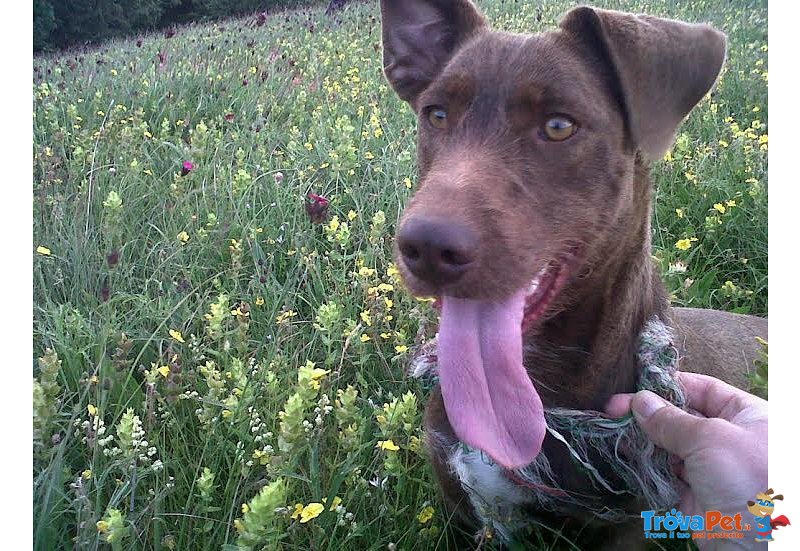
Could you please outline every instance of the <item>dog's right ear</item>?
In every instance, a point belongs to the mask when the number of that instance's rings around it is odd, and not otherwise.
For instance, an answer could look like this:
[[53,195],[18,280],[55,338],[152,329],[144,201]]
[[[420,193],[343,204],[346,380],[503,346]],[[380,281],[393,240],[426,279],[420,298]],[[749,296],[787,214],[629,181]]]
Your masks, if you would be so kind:
[[470,0],[381,0],[383,52],[383,64],[387,79],[400,98],[408,102],[414,107],[417,96],[433,81],[459,46],[486,27],[486,20]]

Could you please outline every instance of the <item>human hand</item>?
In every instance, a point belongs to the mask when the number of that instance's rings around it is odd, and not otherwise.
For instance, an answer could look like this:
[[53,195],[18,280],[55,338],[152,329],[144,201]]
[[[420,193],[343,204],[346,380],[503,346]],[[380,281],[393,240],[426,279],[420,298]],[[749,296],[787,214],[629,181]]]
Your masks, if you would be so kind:
[[636,420],[653,442],[683,460],[676,467],[676,472],[682,481],[680,510],[685,514],[694,515],[713,510],[729,513],[744,511],[747,501],[767,487],[768,451],[768,406],[766,401],[709,376],[680,372],[679,377],[686,391],[687,405],[705,417],[697,416],[682,410],[649,391],[641,391],[635,394],[620,394],[612,397],[605,409],[610,416],[620,417],[632,410]]

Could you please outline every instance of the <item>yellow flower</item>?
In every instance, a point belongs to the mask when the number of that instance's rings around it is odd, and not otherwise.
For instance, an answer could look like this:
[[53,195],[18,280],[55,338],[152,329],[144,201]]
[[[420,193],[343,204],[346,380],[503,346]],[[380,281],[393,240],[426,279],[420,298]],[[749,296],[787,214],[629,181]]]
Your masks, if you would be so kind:
[[185,343],[185,341],[180,331],[170,329],[169,332],[170,336],[177,341],[181,343]]
[[676,242],[675,247],[680,250],[687,250],[692,247],[692,242],[697,241],[697,238],[690,238],[686,239],[682,239]]
[[393,301],[390,299],[386,297],[384,297],[384,302],[386,306],[387,309],[391,309],[393,306]]
[[280,314],[276,318],[276,323],[279,325],[286,324],[290,318],[298,316],[296,312],[292,310],[288,310]]
[[303,508],[300,514],[300,522],[305,523],[319,516],[324,510],[324,506],[320,503],[314,502],[315,503],[310,503]]
[[51,255],[51,251],[49,248],[42,246],[38,246],[36,250],[37,253],[45,256],[49,256]]
[[396,352],[400,354],[407,352],[408,348],[406,345],[396,345],[395,348]]
[[96,415],[98,410],[97,409],[94,405],[90,403],[90,404],[87,405],[87,408],[89,415],[94,416]]
[[356,219],[358,215],[357,214],[354,210],[350,210],[347,215],[347,218],[351,221],[355,220]]
[[719,203],[715,203],[712,208],[716,210],[720,213],[723,214],[726,212],[726,208],[723,204]]
[[366,334],[361,334],[360,339],[361,343],[365,343],[371,340],[371,338]]
[[382,450],[389,451],[398,451],[400,448],[391,440],[384,441],[378,441],[376,447]]
[[398,275],[399,275],[399,271],[396,267],[394,263],[391,263],[388,267],[386,273],[388,277],[393,278]]
[[675,211],[679,219],[680,218],[684,218],[685,214],[685,212],[683,208],[676,208]]
[[170,373],[170,369],[169,366],[165,365],[163,366],[162,366],[157,369],[158,373],[162,375],[164,378],[168,377]]
[[177,236],[177,237],[181,243],[187,243],[190,237],[188,233],[185,231],[181,231]]
[[423,508],[420,512],[417,517],[418,521],[422,524],[426,524],[433,517],[434,511],[433,507],[429,506]]
[[369,277],[373,276],[376,272],[376,270],[375,269],[364,266],[359,269],[358,275],[364,277]]
[[234,522],[234,526],[237,531],[237,532],[242,533],[245,531],[245,527],[243,523],[240,519],[235,519]]
[[85,469],[81,474],[82,478],[86,480],[90,479],[92,476],[92,470],[90,469]]
[[256,298],[255,303],[258,306],[260,306],[264,304],[265,302],[263,297],[260,296]]
[[294,511],[291,516],[291,519],[295,520],[300,517],[301,514],[305,506],[301,503],[297,503],[295,506]]
[[[338,505],[342,503],[342,499],[338,496],[334,496],[331,506],[329,508],[330,511],[334,511]],[[323,500],[323,504],[327,504],[327,498],[326,498],[324,499]]]
[[385,332],[380,334],[381,338],[387,340],[391,338],[391,334]]
[[110,526],[108,522],[103,520],[96,522],[96,528],[99,534],[100,533],[104,533],[108,532]]
[[249,512],[250,508],[248,504],[247,503],[243,503],[241,509],[242,513],[245,514],[248,512]]
[[726,148],[730,145],[729,144],[727,141],[723,140],[719,140],[719,144],[722,148]]
[[410,178],[406,177],[403,181],[404,184],[407,189],[411,189],[412,185]]
[[226,409],[222,411],[222,416],[225,420],[233,415],[233,412],[230,410]]
[[384,292],[390,292],[394,290],[394,289],[393,285],[385,283],[382,283],[378,285],[378,290]]
[[371,326],[372,322],[369,309],[360,313],[360,318],[367,326]]
[[729,200],[727,201],[726,202],[726,206],[729,207],[736,207],[737,205],[735,200]]

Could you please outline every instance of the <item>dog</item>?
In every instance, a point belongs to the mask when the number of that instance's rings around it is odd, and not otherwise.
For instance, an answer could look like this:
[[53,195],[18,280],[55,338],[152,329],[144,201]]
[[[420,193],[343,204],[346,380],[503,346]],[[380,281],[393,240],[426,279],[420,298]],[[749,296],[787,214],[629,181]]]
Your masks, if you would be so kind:
[[[438,297],[441,311],[437,350],[438,380],[425,409],[426,444],[447,509],[468,526],[492,524],[506,540],[513,529],[481,512],[480,502],[547,521],[593,517],[580,510],[536,510],[548,488],[523,489],[512,473],[537,460],[565,494],[587,496],[637,517],[643,504],[592,485],[544,420],[546,407],[601,412],[612,394],[635,391],[640,369],[640,340],[652,323],[670,330],[680,369],[712,375],[744,389],[759,346],[754,336],[767,338],[766,319],[707,310],[670,308],[658,270],[651,259],[651,187],[648,164],[665,156],[680,123],[713,86],[726,58],[726,36],[708,26],[584,7],[568,11],[556,30],[535,36],[493,31],[471,0],[381,0],[384,75],[395,92],[418,116],[418,185],[397,226],[394,256],[405,285],[414,295]],[[643,538],[640,520],[632,530]],[[612,534],[625,532],[612,524]]]

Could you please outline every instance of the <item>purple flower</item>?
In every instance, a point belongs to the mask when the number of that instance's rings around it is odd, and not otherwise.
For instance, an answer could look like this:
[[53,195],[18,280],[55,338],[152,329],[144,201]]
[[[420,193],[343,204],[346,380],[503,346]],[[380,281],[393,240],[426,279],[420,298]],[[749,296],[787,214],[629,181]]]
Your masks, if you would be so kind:
[[185,176],[189,174],[194,168],[194,164],[190,161],[185,161],[182,163],[181,174],[183,176]]
[[327,216],[328,209],[330,202],[326,197],[312,193],[308,193],[307,199],[305,206],[306,211],[312,223],[319,224],[324,222]]

